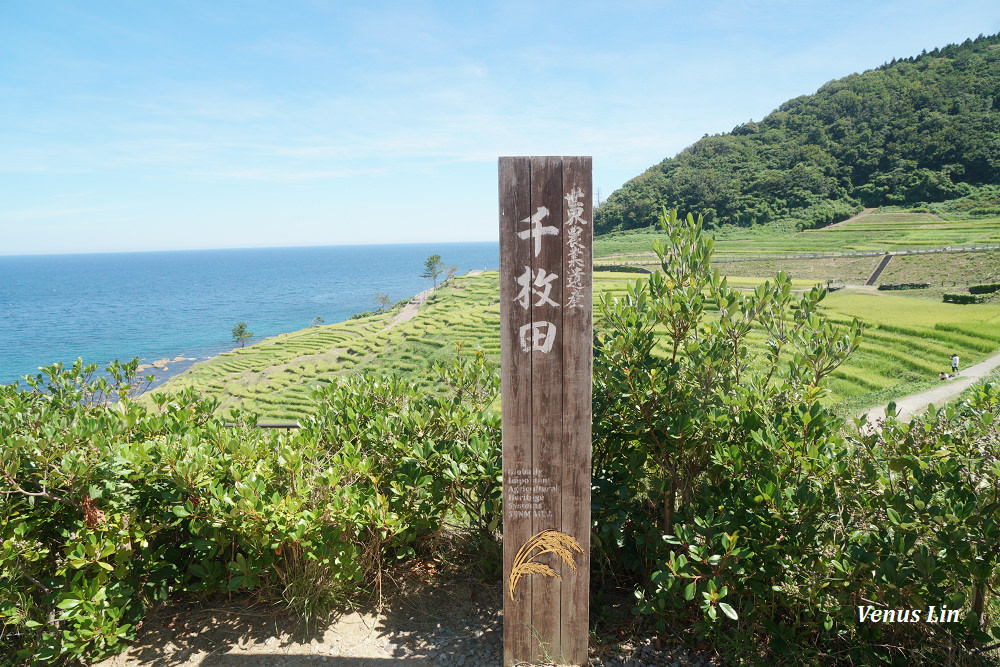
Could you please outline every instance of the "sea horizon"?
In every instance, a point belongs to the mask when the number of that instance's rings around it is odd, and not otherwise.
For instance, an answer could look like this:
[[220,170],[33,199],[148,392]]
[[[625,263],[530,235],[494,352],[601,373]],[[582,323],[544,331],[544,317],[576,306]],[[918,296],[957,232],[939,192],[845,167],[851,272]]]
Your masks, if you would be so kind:
[[458,241],[440,242],[426,241],[407,243],[361,243],[277,246],[233,246],[213,248],[179,248],[135,250],[117,250],[74,252],[28,253],[6,254],[0,253],[0,259],[6,259],[24,257],[48,257],[93,256],[137,254],[149,254],[228,251],[281,250],[369,247],[410,246],[439,246],[477,244],[490,244],[499,245],[497,240],[491,241]]
[[232,327],[242,320],[254,334],[254,341],[306,328],[318,317],[330,324],[375,307],[375,292],[385,293],[394,302],[409,298],[431,286],[431,281],[420,277],[425,259],[432,254],[440,255],[445,266],[456,265],[458,276],[475,269],[496,269],[500,260],[497,242],[460,242],[456,243],[368,244],[84,253],[0,256],[0,384],[10,384],[53,363],[71,364],[79,357],[102,368],[115,359],[124,362],[138,357],[143,364],[169,358],[166,369],[153,369],[157,385],[195,363],[238,347],[231,337]]

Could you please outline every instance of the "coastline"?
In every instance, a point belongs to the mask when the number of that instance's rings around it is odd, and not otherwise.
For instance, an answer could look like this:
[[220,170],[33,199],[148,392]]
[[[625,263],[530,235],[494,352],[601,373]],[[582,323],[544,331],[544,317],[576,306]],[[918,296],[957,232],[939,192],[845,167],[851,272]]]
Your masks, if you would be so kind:
[[[166,357],[150,361],[140,360],[139,375],[143,377],[150,374],[155,375],[155,379],[145,391],[149,392],[160,387],[173,378],[180,375],[199,363],[211,361],[225,354],[232,353],[244,348],[235,347],[231,349],[225,348],[213,355],[205,356],[191,356],[180,354],[171,359]],[[397,324],[411,320],[434,291],[434,288],[429,288],[412,296],[401,310],[389,320],[383,331],[388,331]],[[271,339],[295,334],[306,331],[311,327],[281,332],[262,338],[258,341],[250,343],[249,348]],[[462,276],[476,276],[482,274],[484,270],[471,270]],[[349,317],[336,323],[324,323],[324,325],[343,325],[350,321]]]
[[113,360],[127,361],[137,357],[143,365],[169,358],[166,369],[145,368],[161,383],[188,369],[189,362],[174,362],[179,355],[205,361],[235,348],[230,333],[233,325],[243,320],[261,339],[305,328],[317,317],[334,323],[372,307],[376,292],[386,294],[394,302],[424,290],[430,281],[419,276],[429,254],[438,253],[460,273],[498,264],[498,250],[496,242],[469,243],[409,244],[106,254],[0,258],[0,384],[24,383],[23,377],[36,375],[39,368],[61,361],[68,367],[79,357],[103,370]]
[[198,357],[179,355],[171,359],[165,358],[146,363],[140,359],[138,374],[141,378],[153,374],[155,378],[146,391],[152,390],[164,384],[172,378],[184,372],[200,361],[205,361],[213,358],[218,355]]
[[[139,357],[140,362],[137,371],[137,377],[142,379],[151,374],[155,378],[146,389],[144,393],[155,390],[199,363],[210,361],[242,349],[242,347],[216,346],[216,352],[203,350],[198,354],[191,354],[184,352],[158,358]],[[414,316],[419,308],[434,289],[428,289],[411,296],[405,308],[386,326],[387,330],[399,322],[408,320]],[[262,337],[258,340],[250,343],[248,348],[270,339],[306,331],[309,327],[304,328],[278,332]],[[114,359],[98,364],[97,375],[106,375],[105,369]],[[33,373],[19,376],[10,381],[24,386],[24,377]],[[343,320],[330,324],[344,324],[352,319],[348,317]],[[65,366],[71,366],[73,361],[63,362]],[[472,271],[468,273],[475,275],[483,271]],[[120,364],[129,360],[118,358]],[[85,364],[94,362],[84,359]],[[10,384],[1,381],[0,384]]]

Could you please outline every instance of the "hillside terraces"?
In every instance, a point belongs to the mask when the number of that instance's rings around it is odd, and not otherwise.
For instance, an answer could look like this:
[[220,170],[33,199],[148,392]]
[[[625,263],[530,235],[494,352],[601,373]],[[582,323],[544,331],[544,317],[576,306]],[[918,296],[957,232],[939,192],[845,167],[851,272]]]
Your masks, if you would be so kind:
[[[435,291],[414,319],[385,331],[391,313],[284,334],[201,363],[168,382],[159,392],[194,386],[223,400],[223,410],[241,406],[256,410],[264,421],[302,419],[312,413],[311,390],[346,374],[364,372],[397,374],[431,391],[437,388],[433,364],[451,360],[459,343],[465,354],[480,348],[493,363],[499,363],[499,324],[498,273],[462,277]],[[1000,349],[1000,302],[962,306],[915,298],[913,294],[882,293],[869,289],[847,289],[830,294],[823,304],[831,319],[845,323],[858,316],[867,326],[860,350],[833,375],[829,383],[833,401],[849,414],[933,384],[954,351],[971,364]],[[601,272],[595,273],[595,296],[623,297],[628,282],[643,277],[639,274]],[[750,288],[763,282],[765,277],[729,278],[731,285]],[[816,280],[794,280],[795,289],[808,289]],[[761,336],[753,331],[749,339],[757,346],[764,344]],[[595,308],[595,330],[601,330],[599,309]]]
[[312,412],[310,394],[314,388],[346,374],[359,372],[396,373],[423,386],[432,385],[431,364],[451,359],[457,342],[467,350],[482,349],[488,356],[499,356],[499,337],[481,335],[484,328],[498,329],[499,321],[497,273],[493,272],[473,277],[457,278],[439,288],[424,304],[418,317],[387,329],[394,312],[283,334],[198,364],[165,384],[157,391],[172,391],[191,386],[222,399],[222,410],[243,406],[258,411],[262,419],[301,419]]
[[[816,255],[836,256],[866,253],[872,255],[910,250],[953,249],[965,246],[991,246],[1000,244],[1000,217],[971,220],[943,220],[934,214],[891,211],[876,211],[830,227],[796,232],[788,226],[771,226],[746,229],[730,227],[711,231],[715,239],[714,256],[716,261],[750,260],[756,258],[793,258],[798,255]],[[607,261],[646,261],[654,259],[649,244],[659,235],[655,229],[613,234],[595,239],[595,256]]]

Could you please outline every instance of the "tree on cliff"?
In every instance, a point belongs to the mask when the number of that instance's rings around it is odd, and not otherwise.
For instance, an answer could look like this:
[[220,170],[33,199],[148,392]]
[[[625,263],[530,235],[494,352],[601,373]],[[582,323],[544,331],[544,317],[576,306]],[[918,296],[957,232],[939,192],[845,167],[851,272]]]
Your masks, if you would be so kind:
[[434,254],[429,257],[424,263],[425,270],[420,277],[432,279],[435,288],[436,288],[438,277],[444,272],[445,268],[440,255]]
[[253,338],[253,332],[247,331],[246,323],[241,321],[234,326],[232,331],[232,335],[234,342],[238,343],[241,348]]

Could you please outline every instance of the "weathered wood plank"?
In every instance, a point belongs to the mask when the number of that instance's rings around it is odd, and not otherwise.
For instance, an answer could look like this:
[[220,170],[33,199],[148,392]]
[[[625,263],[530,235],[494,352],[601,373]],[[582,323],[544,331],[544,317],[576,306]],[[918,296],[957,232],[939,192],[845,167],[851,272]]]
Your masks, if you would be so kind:
[[590,157],[563,158],[563,270],[564,281],[563,306],[563,427],[562,532],[575,538],[583,551],[576,558],[576,570],[565,566],[562,573],[561,628],[563,659],[567,664],[584,665],[588,660],[589,586],[591,511],[592,397],[593,335],[592,311],[593,229],[592,165]]
[[[519,221],[530,216],[530,160],[520,157],[501,157],[499,162],[500,241],[501,378],[502,411],[504,544],[503,581],[510,582],[512,565],[517,549],[531,537],[530,499],[532,439],[531,426],[531,364],[523,362],[518,333],[522,326],[530,325],[531,310],[522,309],[515,301],[519,290],[516,279],[523,267],[532,265],[531,245],[518,238]],[[527,578],[518,585],[512,598],[504,586],[504,665],[523,660],[531,654],[531,579]]]
[[590,158],[500,158],[501,327],[504,500],[504,664],[555,662],[583,665],[587,660],[589,573],[592,339],[592,188]]
[[[561,159],[549,157],[531,157],[531,199],[534,278],[531,287],[532,326],[537,327],[531,353],[532,383],[533,470],[535,474],[533,496],[535,507],[532,519],[532,535],[561,528],[562,442],[562,351],[563,347],[562,298],[562,212],[563,204]],[[555,577],[533,576],[532,607],[533,643],[532,658],[536,662],[559,657],[561,620],[560,609],[562,562],[555,554],[548,554],[541,559],[556,573]]]

